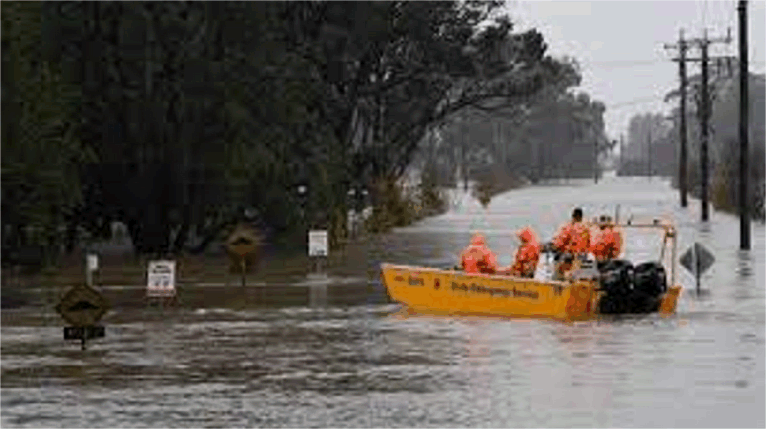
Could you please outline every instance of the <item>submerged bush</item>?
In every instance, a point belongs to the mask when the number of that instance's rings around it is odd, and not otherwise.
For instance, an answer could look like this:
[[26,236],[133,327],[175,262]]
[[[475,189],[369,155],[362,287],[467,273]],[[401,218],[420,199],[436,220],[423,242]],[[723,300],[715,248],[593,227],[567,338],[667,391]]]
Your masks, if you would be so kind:
[[394,178],[387,178],[379,180],[375,189],[377,202],[373,208],[372,216],[365,221],[365,229],[373,233],[384,232],[392,228],[407,226],[418,220],[444,212],[447,207],[446,198],[437,185],[434,177],[427,173],[422,176],[420,184],[413,192],[407,192],[403,184]]

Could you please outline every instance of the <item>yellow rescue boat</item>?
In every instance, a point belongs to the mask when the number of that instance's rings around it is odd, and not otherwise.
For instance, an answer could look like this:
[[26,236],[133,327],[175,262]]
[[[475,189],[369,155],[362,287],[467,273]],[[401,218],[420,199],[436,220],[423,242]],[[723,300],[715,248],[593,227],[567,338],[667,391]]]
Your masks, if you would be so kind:
[[675,231],[672,226],[656,222],[649,224],[625,224],[620,227],[642,227],[662,228],[665,232],[660,260],[664,258],[666,246],[671,245],[671,283],[649,297],[631,289],[630,296],[622,301],[638,300],[633,295],[642,297],[641,305],[618,305],[621,299],[601,273],[578,264],[568,273],[564,281],[532,279],[502,275],[478,274],[468,274],[463,271],[389,264],[383,264],[381,276],[390,297],[414,312],[460,315],[488,315],[512,317],[547,318],[568,321],[576,321],[593,319],[604,313],[658,312],[665,315],[674,313],[682,287],[675,284],[675,260],[676,256]]

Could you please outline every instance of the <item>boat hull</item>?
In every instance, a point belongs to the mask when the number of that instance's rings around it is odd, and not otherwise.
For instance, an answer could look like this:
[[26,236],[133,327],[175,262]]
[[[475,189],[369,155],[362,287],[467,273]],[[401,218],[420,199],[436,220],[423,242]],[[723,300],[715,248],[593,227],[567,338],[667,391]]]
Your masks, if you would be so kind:
[[[568,321],[589,320],[598,317],[598,304],[604,293],[599,290],[598,283],[592,280],[581,280],[573,282],[543,281],[516,277],[481,274],[468,274],[456,271],[401,265],[383,264],[381,276],[391,300],[404,304],[413,311],[457,315],[479,314],[509,317],[544,318]],[[661,299],[659,312],[674,313],[681,287],[672,287]]]

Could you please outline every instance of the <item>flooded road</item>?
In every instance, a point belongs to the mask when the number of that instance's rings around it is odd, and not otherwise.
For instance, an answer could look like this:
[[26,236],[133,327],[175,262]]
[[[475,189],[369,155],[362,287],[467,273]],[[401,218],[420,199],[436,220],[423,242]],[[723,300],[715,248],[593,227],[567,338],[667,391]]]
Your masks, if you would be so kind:
[[[620,205],[620,217],[666,216],[678,223],[680,256],[695,240],[714,252],[717,261],[701,279],[706,294],[683,293],[676,316],[665,320],[654,315],[576,324],[492,318],[400,317],[397,305],[388,302],[376,276],[332,277],[324,298],[298,296],[261,307],[250,291],[198,287],[176,308],[149,308],[142,305],[117,305],[105,320],[107,336],[92,343],[86,352],[61,339],[63,322],[36,307],[2,311],[2,427],[383,427],[762,427],[766,425],[764,372],[765,279],[764,226],[753,224],[753,251],[738,251],[738,218],[713,211],[709,225],[699,224],[699,201],[692,199],[685,212],[678,208],[678,193],[659,179],[613,179],[597,184],[528,187],[496,197],[486,211],[468,197],[455,195],[453,211],[372,240],[362,258],[372,273],[381,262],[442,266],[452,264],[474,229],[482,229],[505,265],[517,244],[512,231],[529,223],[547,240],[578,204],[589,218]],[[660,242],[658,233],[630,231],[627,258],[640,262],[657,254]],[[270,296],[288,295],[307,279],[288,278]],[[693,279],[679,267],[676,281],[693,290]]]

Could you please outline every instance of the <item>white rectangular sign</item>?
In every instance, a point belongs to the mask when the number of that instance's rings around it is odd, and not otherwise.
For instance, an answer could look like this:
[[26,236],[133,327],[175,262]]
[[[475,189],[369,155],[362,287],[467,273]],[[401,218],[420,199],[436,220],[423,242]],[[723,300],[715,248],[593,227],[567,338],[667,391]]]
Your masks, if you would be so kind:
[[98,270],[98,255],[96,254],[88,254],[87,257],[87,266],[90,271],[94,271]]
[[328,252],[327,230],[315,230],[309,232],[309,256],[327,256]]
[[174,296],[176,292],[175,287],[175,274],[176,262],[171,260],[149,261],[147,292],[147,296],[157,296],[161,297],[170,296]]

